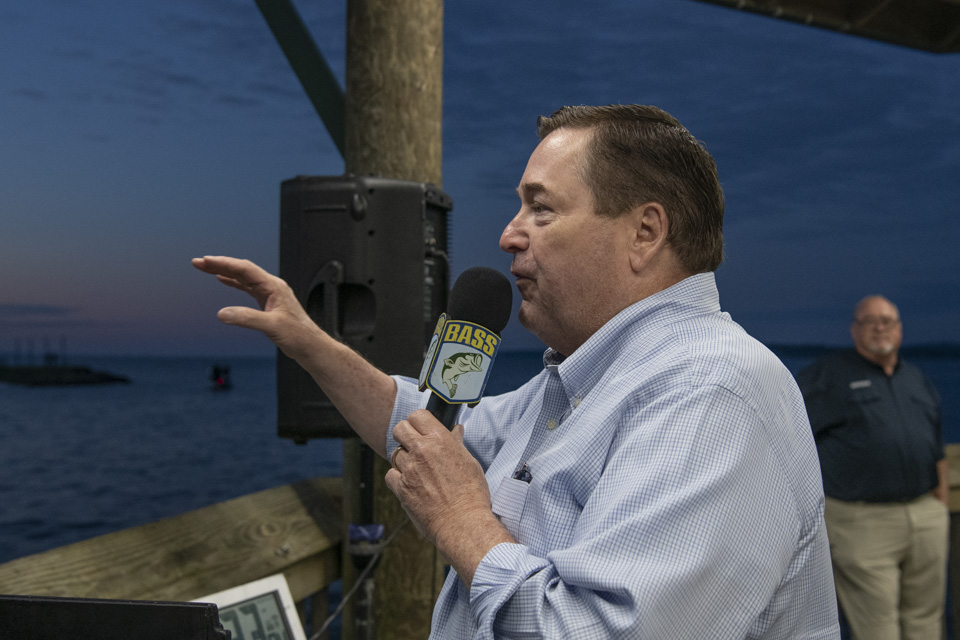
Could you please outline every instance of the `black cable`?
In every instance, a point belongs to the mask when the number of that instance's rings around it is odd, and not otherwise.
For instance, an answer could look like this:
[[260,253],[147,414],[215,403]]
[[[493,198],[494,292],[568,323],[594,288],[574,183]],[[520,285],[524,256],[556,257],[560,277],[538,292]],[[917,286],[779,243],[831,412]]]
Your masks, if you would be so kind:
[[386,547],[391,543],[394,538],[411,520],[407,519],[399,526],[395,530],[384,542],[380,548],[371,558],[367,565],[358,576],[353,586],[348,593],[343,596],[340,603],[336,609],[326,620],[318,631],[311,636],[309,640],[319,640],[320,636],[325,632],[333,621],[339,616],[347,602],[351,599],[366,577],[374,567]]

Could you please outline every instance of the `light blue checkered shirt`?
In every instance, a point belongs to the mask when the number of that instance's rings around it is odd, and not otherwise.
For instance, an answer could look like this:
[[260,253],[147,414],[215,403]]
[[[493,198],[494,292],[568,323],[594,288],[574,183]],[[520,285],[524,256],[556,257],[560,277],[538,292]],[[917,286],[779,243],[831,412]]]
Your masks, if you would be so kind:
[[[497,512],[497,490],[525,461],[532,476],[517,526],[507,527],[518,543],[497,545],[481,560],[469,592],[453,570],[449,575],[434,611],[432,639],[493,638],[805,639],[840,638],[827,538],[822,516],[823,494],[817,455],[802,399],[790,374],[775,356],[721,312],[713,274],[699,274],[631,306],[610,321],[566,360],[548,349],[543,372],[515,392],[484,398],[478,406],[461,414],[467,447],[483,466]],[[397,377],[399,390],[392,418],[393,424],[426,403],[413,380]],[[386,453],[398,446],[390,434]]]

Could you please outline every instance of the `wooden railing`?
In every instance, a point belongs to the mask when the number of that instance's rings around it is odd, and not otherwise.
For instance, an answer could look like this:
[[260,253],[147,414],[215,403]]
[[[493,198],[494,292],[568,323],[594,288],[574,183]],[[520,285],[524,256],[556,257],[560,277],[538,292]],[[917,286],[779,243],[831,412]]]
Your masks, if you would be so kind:
[[951,489],[949,503],[951,514],[960,514],[960,444],[948,444],[944,446],[949,469],[950,487]]
[[188,601],[278,573],[284,573],[302,616],[306,600],[311,601],[312,623],[325,620],[328,609],[328,586],[341,577],[341,510],[342,487],[341,478],[315,478],[241,497],[135,528],[124,530],[0,564],[0,594],[147,600]]

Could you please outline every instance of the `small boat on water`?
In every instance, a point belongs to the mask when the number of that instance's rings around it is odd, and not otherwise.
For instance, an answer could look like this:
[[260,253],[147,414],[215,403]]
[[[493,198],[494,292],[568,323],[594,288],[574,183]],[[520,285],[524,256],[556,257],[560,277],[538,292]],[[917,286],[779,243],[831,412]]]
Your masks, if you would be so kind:
[[121,383],[130,383],[129,377],[91,369],[83,366],[57,365],[13,366],[6,366],[0,365],[0,383],[5,383],[32,386],[50,386],[83,385]]
[[214,365],[211,369],[209,379],[211,383],[211,388],[216,391],[222,391],[232,389],[232,383],[230,377],[230,366]]

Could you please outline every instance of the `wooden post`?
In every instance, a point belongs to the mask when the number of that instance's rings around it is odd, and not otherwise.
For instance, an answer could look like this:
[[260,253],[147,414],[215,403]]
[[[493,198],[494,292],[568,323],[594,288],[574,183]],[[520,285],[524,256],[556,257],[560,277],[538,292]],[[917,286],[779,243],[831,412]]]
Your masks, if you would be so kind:
[[[347,0],[345,163],[347,173],[432,183],[442,187],[442,140],[443,0],[417,0],[405,3],[388,0]],[[429,633],[432,610],[442,582],[442,565],[436,550],[422,539],[413,526],[406,526],[385,551],[375,572],[378,639],[426,638]],[[378,457],[373,472],[375,521],[385,523],[387,537],[408,520],[395,498],[382,481],[390,466]],[[362,444],[356,440],[344,440],[344,524],[349,524],[359,511],[360,460]],[[343,559],[344,593],[352,586],[358,572],[346,552]],[[354,638],[354,620],[347,606],[342,626],[344,639]]]
[[372,174],[388,178],[430,182],[442,187],[441,149],[442,115],[442,48],[443,0],[419,0],[399,3],[391,0],[349,0],[347,10],[345,161],[347,171],[360,175]]

